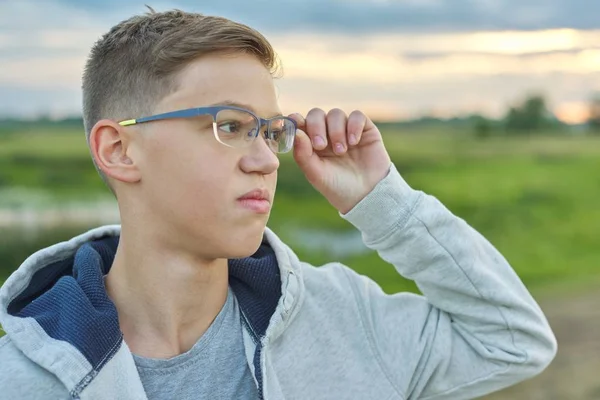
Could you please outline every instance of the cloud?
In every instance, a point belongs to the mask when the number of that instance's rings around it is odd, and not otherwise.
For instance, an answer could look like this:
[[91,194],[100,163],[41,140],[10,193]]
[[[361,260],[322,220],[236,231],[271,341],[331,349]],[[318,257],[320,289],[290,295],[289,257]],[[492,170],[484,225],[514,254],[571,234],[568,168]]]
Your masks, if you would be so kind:
[[0,118],[8,116],[19,116],[34,117],[42,115],[57,117],[70,116],[80,114],[81,102],[81,95],[76,88],[53,87],[39,88],[30,88],[4,83],[0,83]]
[[32,0],[20,0],[18,1],[0,1],[0,33],[5,34],[10,34],[14,37],[20,36],[32,31],[39,31],[41,28],[46,29],[62,29],[66,27],[76,29],[83,29],[91,27],[100,27],[105,26],[107,22],[115,22],[115,17],[111,17],[111,12],[104,11],[99,13],[90,8],[86,7],[84,3],[78,4],[71,4],[67,1],[57,0],[52,0],[43,2]]
[[378,53],[395,51],[399,54],[434,53],[482,53],[516,55],[530,53],[551,52],[565,50],[586,49],[599,46],[600,29],[579,31],[571,29],[556,29],[557,30],[488,32],[484,31],[468,33],[460,32],[443,34],[435,33],[408,33],[372,34],[356,37],[340,34],[330,34],[326,35],[317,33],[305,34],[290,34],[273,35],[269,38],[277,48],[283,46],[291,47],[305,51],[327,52],[333,55],[348,53]]
[[321,38],[299,35],[275,38],[274,43],[283,62],[284,72],[287,79],[320,77],[324,80],[343,82],[351,86],[358,80],[391,84],[402,84],[406,82],[424,82],[440,78],[449,79],[466,76],[492,76],[502,74],[543,74],[557,72],[584,74],[600,71],[600,48],[585,45],[593,42],[592,38],[600,36],[600,30],[582,32],[567,30],[556,31],[484,33],[457,33],[450,35],[404,35],[400,34],[375,37],[325,37]]
[[[564,22],[576,14],[581,1],[544,3],[544,12],[536,13],[535,5],[541,1],[529,1],[526,6],[511,0],[407,0],[401,1],[317,0],[269,2],[263,0],[252,2],[195,2],[180,0],[169,4],[153,4],[158,11],[176,7],[239,18],[265,32],[283,61],[284,79],[279,81],[284,109],[306,111],[313,106],[365,109],[379,117],[407,116],[426,110],[442,113],[469,112],[481,109],[492,114],[500,113],[507,103],[527,90],[543,90],[559,103],[582,104],[593,90],[600,90],[600,50],[598,46],[599,30],[555,29],[533,30],[474,31],[479,26],[517,26],[513,19],[529,29],[543,25],[537,21],[554,19],[558,10],[562,10]],[[80,83],[84,63],[93,42],[118,21],[145,10],[142,3],[120,3],[115,0],[83,1],[54,0],[43,3],[32,0],[5,2],[0,2],[0,114],[29,114],[34,113],[73,114],[80,110]],[[472,24],[469,20],[473,15],[479,15]],[[590,14],[596,5],[589,5]],[[500,23],[505,18],[510,24]]]
[[575,55],[588,51],[600,51],[600,47],[594,47],[589,49],[583,48],[577,48],[565,50],[544,51],[534,52],[527,52],[515,54],[506,54],[490,52],[463,51],[453,52],[430,52],[426,51],[404,52],[399,55],[404,59],[410,61],[429,61],[433,60],[442,61],[450,57],[473,58],[483,57],[484,58],[505,58],[503,59],[513,58],[525,60],[530,59],[558,56],[565,56],[567,57]]
[[[273,32],[342,32],[346,34],[360,34],[378,32],[447,32],[489,30],[530,30],[563,28],[584,29],[600,29],[600,2],[587,0],[530,0],[526,2],[518,0],[322,0],[298,0],[266,1],[229,0],[225,2],[189,0],[178,0],[167,3],[150,4],[158,10],[177,8],[229,17],[254,25],[258,29]],[[121,15],[124,19],[129,12],[141,13],[146,9],[140,3],[111,0],[59,0],[64,4],[77,9],[106,14],[111,10],[123,10]]]
[[465,76],[448,79],[443,76],[426,81],[407,81],[401,84],[390,85],[382,82],[357,81],[352,85],[336,81],[324,85],[322,80],[313,78],[301,78],[285,80],[278,83],[282,93],[280,101],[285,111],[306,113],[313,107],[330,108],[339,107],[349,112],[357,108],[364,111],[374,118],[394,118],[426,114],[434,114],[448,116],[459,114],[467,114],[479,111],[494,117],[502,116],[508,105],[518,103],[527,93],[540,93],[546,95],[552,108],[562,108],[569,104],[579,104],[586,102],[590,87],[595,87],[600,90],[600,77],[596,73],[578,74],[563,72],[556,72],[532,76],[528,74],[499,74],[491,76]]
[[[43,90],[61,88],[70,91],[79,86],[84,63],[92,43],[114,22],[106,18],[96,18],[88,11],[70,7],[58,2],[48,1],[42,5],[38,2],[24,0],[17,2],[0,2],[0,81],[0,85],[10,85],[13,95],[16,87],[23,88],[25,94],[36,88]],[[5,87],[0,93],[0,97],[5,98],[9,93]],[[26,104],[22,107],[27,108]]]

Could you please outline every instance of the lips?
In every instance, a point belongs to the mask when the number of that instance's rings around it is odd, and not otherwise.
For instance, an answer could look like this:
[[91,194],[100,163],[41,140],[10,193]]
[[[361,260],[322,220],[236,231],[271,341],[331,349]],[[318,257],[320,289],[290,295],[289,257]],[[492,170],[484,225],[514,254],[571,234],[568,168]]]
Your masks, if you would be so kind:
[[238,203],[244,208],[259,214],[266,214],[270,212],[271,206],[270,193],[265,189],[255,189],[245,194],[238,198]]
[[267,189],[256,189],[249,192],[238,198],[238,200],[266,200],[270,202],[270,195]]

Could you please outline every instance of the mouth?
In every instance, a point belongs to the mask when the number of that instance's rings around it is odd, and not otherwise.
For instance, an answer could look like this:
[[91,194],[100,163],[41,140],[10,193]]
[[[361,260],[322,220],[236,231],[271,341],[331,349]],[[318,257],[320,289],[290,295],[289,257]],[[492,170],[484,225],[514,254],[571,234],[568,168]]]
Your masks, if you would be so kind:
[[271,206],[271,197],[267,189],[255,189],[243,195],[237,199],[238,204],[239,204],[244,208],[259,214],[266,214],[270,212]]

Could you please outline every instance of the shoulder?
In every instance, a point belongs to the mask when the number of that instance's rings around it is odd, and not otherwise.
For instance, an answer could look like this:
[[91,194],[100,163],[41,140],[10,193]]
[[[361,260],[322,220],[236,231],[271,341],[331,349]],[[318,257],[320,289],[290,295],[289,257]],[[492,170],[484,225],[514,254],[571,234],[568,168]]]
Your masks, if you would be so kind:
[[323,289],[327,289],[327,292],[334,293],[337,295],[351,295],[349,285],[355,278],[350,268],[338,262],[333,262],[318,266],[312,265],[306,262],[301,262],[303,280],[308,296],[310,296],[323,293]]
[[301,290],[295,292],[300,295],[298,299],[302,310],[297,317],[303,318],[318,319],[324,318],[338,325],[340,321],[356,318],[359,311],[355,298],[355,291],[350,283],[349,274],[345,265],[334,262],[317,266],[304,262],[300,262]]
[[12,342],[8,336],[0,337],[0,386],[2,389],[2,396],[13,399],[46,399],[49,395],[56,399],[66,399],[69,397],[66,389],[56,377],[27,358]]
[[367,275],[360,274],[348,266],[338,262],[332,262],[318,267],[302,261],[302,271],[305,295],[305,301],[320,302],[328,306],[324,309],[333,310],[337,313],[341,311],[372,315],[380,313],[387,314],[391,307],[396,313],[406,317],[408,313],[411,318],[421,318],[429,314],[431,306],[423,295],[411,292],[386,293],[378,283]]
[[327,288],[329,292],[333,292],[338,296],[350,296],[354,297],[361,294],[364,287],[367,286],[372,290],[383,292],[379,284],[369,277],[365,275],[360,274],[348,266],[338,262],[332,262],[319,266],[315,266],[305,262],[301,262],[303,279],[308,293],[312,292],[321,293],[323,289]]
[[362,307],[360,303],[366,301],[369,294],[363,290],[367,286],[371,290],[379,291],[383,292],[378,284],[368,277],[363,275],[359,274],[348,266],[338,262],[333,262],[325,264],[319,266],[315,266],[305,262],[301,262],[304,288],[304,302],[322,303],[325,310],[330,310],[336,313],[357,313]]

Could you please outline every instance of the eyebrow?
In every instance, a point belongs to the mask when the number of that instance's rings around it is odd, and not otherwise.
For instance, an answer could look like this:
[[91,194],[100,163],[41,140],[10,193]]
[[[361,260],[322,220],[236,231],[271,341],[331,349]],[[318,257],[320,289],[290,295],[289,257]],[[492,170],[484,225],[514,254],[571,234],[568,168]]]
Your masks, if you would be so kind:
[[[253,113],[258,114],[256,111],[251,105],[237,102],[232,100],[225,100],[220,102],[212,104],[211,106],[232,106],[241,108],[246,109],[253,112]],[[268,118],[272,118],[284,116],[279,112],[267,117]]]

